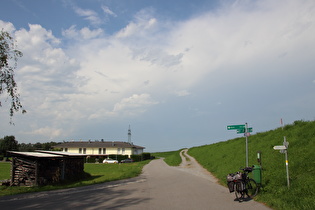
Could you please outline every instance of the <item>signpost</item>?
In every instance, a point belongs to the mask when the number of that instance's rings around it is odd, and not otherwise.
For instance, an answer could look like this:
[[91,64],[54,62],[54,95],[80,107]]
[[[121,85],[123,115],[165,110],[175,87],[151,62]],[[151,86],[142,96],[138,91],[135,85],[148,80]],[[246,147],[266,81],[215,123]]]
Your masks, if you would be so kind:
[[251,131],[252,133],[253,128],[248,128],[248,124],[246,122],[245,124],[237,125],[229,125],[227,126],[227,130],[237,130],[237,134],[244,133],[244,134],[246,141],[246,167],[248,167],[248,137],[250,134]]
[[227,128],[227,130],[232,130],[245,129],[245,125],[228,125]]
[[[289,175],[288,160],[288,151],[287,153],[289,142],[286,141],[286,137],[284,135],[284,138],[283,145],[278,146],[274,146],[273,149],[276,150],[280,150],[280,153],[284,153],[285,155],[286,172],[287,174],[287,185],[289,189],[290,184]],[[282,131],[283,129],[283,122],[281,118]]]
[[286,150],[287,149],[286,146],[282,145],[278,146],[274,146],[273,149],[276,150]]
[[[245,133],[245,128],[241,128],[243,129],[237,129],[237,134],[244,133]],[[247,132],[252,132],[253,130],[253,128],[248,128]]]

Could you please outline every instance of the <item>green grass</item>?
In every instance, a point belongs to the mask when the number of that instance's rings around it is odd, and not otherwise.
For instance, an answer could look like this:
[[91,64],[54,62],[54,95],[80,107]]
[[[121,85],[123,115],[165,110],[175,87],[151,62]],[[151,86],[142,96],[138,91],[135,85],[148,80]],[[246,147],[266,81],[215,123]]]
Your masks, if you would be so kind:
[[0,162],[0,180],[10,179],[10,177],[11,163],[9,162]]
[[[291,125],[284,126],[284,130],[280,128],[270,131],[253,135],[248,138],[249,154],[249,165],[257,164],[257,151],[261,151],[262,163],[262,175],[263,187],[259,194],[255,199],[275,209],[315,209],[315,156],[314,152],[315,146],[315,122],[296,121]],[[226,185],[226,174],[238,171],[240,167],[245,166],[245,136],[227,141],[214,144],[191,148],[188,153],[195,158],[202,165],[219,179],[221,184]],[[272,148],[276,145],[282,145],[284,135],[289,143],[288,153],[290,182],[290,188],[288,189],[286,176],[285,155]]]
[[[270,131],[256,134],[248,138],[249,148],[249,165],[257,164],[257,151],[261,151],[262,165],[263,170],[262,174],[263,188],[255,199],[260,202],[265,203],[272,208],[277,210],[310,209],[315,209],[315,157],[314,153],[315,143],[315,122],[296,121],[291,125],[284,126],[284,130],[280,128]],[[245,167],[245,137],[241,137],[230,140],[213,144],[196,147],[189,149],[188,153],[192,156],[209,171],[219,179],[222,185],[226,185],[226,174],[238,171],[240,167]],[[131,177],[140,174],[143,167],[148,161],[138,163],[115,165],[107,164],[85,164],[85,171],[91,175],[91,177],[80,182],[69,183],[56,186],[34,187],[0,187],[0,196],[4,195],[72,187],[81,186],[109,181]],[[289,143],[288,153],[290,178],[290,188],[287,187],[285,160],[284,155],[273,149],[274,145],[282,145],[283,140],[284,135]],[[181,150],[151,154],[157,157],[164,157],[166,163],[172,166],[177,166],[182,162],[179,154]],[[0,163],[0,175],[1,179],[6,179],[10,178],[10,166],[6,163]]]
[[[84,171],[91,175],[88,177],[80,181],[72,182],[66,182],[56,185],[52,185],[37,187],[15,187],[17,186],[10,187],[0,186],[0,196],[31,192],[44,191],[60,189],[76,187],[89,185],[129,178],[138,176],[142,171],[143,166],[148,163],[149,163],[150,159],[145,161],[125,164],[94,164],[86,163],[84,166]],[[10,164],[4,163],[0,163],[0,169],[5,169],[0,172],[2,179],[10,179]]]
[[162,152],[155,153],[152,153],[153,156],[157,157],[161,157],[165,158],[164,160],[168,165],[173,166],[179,166],[181,162],[182,161],[179,153],[182,151],[180,150],[176,151]]

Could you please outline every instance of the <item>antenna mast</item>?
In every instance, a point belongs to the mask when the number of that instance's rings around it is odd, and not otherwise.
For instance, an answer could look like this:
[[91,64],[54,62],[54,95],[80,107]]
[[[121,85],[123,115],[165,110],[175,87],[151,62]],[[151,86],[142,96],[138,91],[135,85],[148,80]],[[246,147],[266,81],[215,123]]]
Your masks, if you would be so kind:
[[131,140],[131,131],[130,126],[129,124],[128,135],[128,143],[131,144],[132,143]]

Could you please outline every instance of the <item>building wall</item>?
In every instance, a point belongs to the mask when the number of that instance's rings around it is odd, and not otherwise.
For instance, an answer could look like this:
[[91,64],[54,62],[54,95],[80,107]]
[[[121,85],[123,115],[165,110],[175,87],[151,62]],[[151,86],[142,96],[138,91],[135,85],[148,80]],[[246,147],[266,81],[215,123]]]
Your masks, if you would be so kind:
[[[68,149],[64,148],[63,149],[64,152],[74,153],[78,153],[90,155],[110,155],[114,154],[123,155],[128,155],[130,158],[130,155],[135,154],[141,154],[143,151],[143,149],[125,148],[114,148],[109,147],[109,148],[66,148]],[[101,149],[101,154],[99,153],[99,149]],[[103,150],[105,149],[105,151]]]

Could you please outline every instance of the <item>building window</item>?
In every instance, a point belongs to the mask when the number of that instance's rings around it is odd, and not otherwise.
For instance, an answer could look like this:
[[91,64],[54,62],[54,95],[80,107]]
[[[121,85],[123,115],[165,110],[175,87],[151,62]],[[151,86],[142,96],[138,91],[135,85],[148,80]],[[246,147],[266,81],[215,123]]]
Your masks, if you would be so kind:
[[106,148],[103,148],[103,154],[106,154]]
[[122,148],[122,155],[125,155],[125,148]]
[[102,154],[101,151],[102,153],[102,148],[99,148],[99,153],[97,154]]
[[83,148],[83,154],[86,154],[86,148]]
[[116,153],[120,154],[120,148],[116,149],[119,151]]
[[81,155],[82,151],[82,148],[79,148],[79,152]]
[[64,148],[64,152],[68,152],[68,148]]

